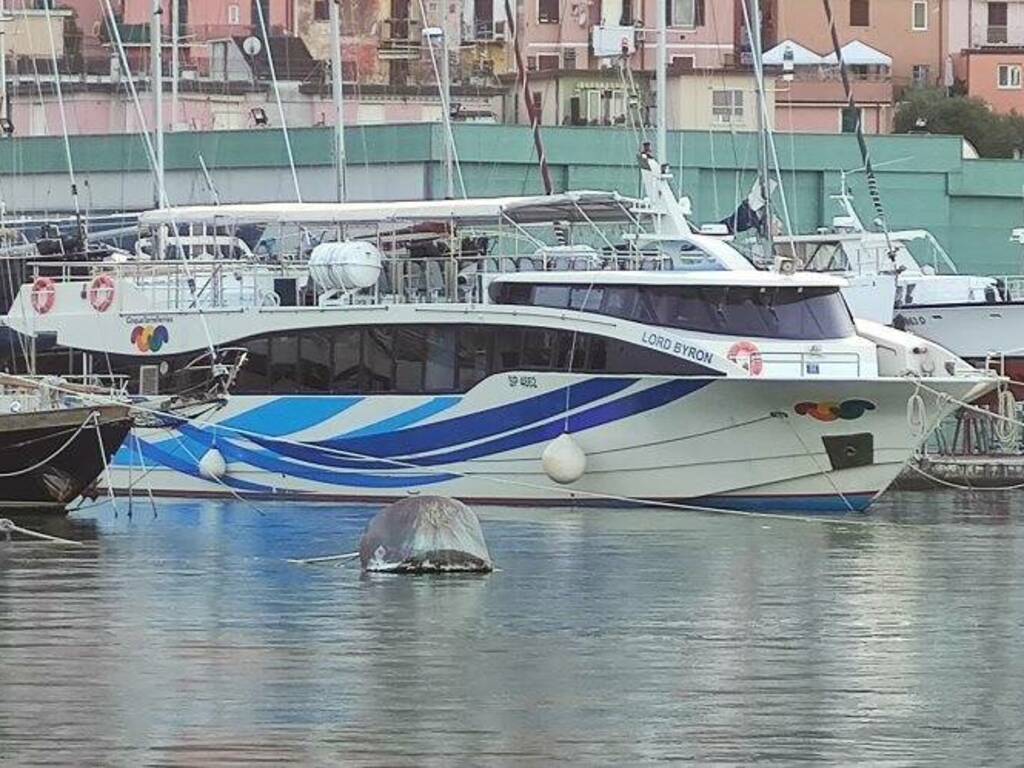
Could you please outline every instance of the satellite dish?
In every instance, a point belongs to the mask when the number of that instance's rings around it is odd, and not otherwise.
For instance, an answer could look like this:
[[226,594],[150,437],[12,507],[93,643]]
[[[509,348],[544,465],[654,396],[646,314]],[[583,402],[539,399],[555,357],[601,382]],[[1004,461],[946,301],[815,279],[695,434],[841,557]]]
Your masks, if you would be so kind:
[[262,50],[263,45],[259,38],[252,36],[248,36],[243,42],[242,46],[243,50],[248,56],[253,57],[257,56]]

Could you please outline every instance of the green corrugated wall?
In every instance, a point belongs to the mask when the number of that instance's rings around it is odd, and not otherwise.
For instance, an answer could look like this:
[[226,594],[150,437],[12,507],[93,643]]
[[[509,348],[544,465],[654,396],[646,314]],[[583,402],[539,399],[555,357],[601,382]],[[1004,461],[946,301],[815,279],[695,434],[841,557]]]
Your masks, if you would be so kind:
[[[928,228],[943,243],[962,270],[989,273],[1024,272],[1021,249],[1008,241],[1011,228],[1024,225],[1024,161],[962,159],[960,138],[944,136],[888,136],[869,139],[887,215],[893,228]],[[724,218],[753,184],[758,139],[752,134],[677,132],[669,136],[669,159],[679,184],[693,200],[699,221]],[[778,135],[776,148],[794,228],[803,232],[827,223],[835,211],[828,196],[839,187],[840,170],[855,170],[862,165],[854,138],[847,135]],[[624,128],[545,127],[544,142],[557,188],[615,189],[633,195],[639,187],[634,158],[641,137]],[[526,126],[455,125],[457,152],[468,195],[496,195],[541,192],[541,185],[531,133]],[[200,152],[210,169],[284,167],[288,162],[281,131],[267,130],[169,134],[166,141],[168,170],[197,169]],[[407,163],[428,164],[428,189],[439,191],[443,133],[439,125],[375,125],[348,130],[345,149],[351,165],[368,165],[386,174],[388,165]],[[144,144],[140,136],[74,136],[71,149],[78,174],[145,170],[148,166]],[[66,166],[59,138],[0,138],[0,174],[61,173]],[[296,162],[300,167],[325,166],[334,162],[330,128],[292,129],[291,133]],[[850,176],[864,220],[875,218],[865,194],[863,173]]]

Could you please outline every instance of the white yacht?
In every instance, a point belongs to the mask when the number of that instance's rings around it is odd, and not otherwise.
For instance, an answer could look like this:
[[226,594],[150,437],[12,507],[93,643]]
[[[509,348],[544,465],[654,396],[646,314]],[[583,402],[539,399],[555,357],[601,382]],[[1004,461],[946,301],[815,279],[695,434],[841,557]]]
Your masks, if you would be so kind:
[[927,433],[958,406],[991,391],[999,382],[931,342],[867,321],[854,321],[842,295],[844,280],[828,275],[721,268],[728,243],[696,236],[681,250],[651,249],[644,235],[651,205],[611,193],[581,192],[541,197],[370,204],[248,205],[170,209],[144,214],[142,225],[169,236],[230,238],[237,227],[258,221],[301,231],[333,231],[338,242],[321,244],[305,263],[191,258],[99,265],[68,265],[65,275],[23,286],[5,322],[31,339],[49,338],[77,374],[126,375],[132,392],[147,403],[195,392],[214,371],[228,392],[185,417],[139,426],[114,461],[114,482],[121,487],[142,476],[154,493],[205,495],[252,494],[287,498],[385,500],[423,491],[499,503],[635,503],[648,500],[737,509],[861,511],[892,482]]
[[878,290],[845,291],[853,314],[885,323],[932,340],[979,367],[994,366],[1014,380],[1024,380],[1024,277],[991,277],[959,274],[955,264],[935,238],[925,230],[902,230],[888,233],[869,231],[858,216],[845,183],[834,198],[844,213],[834,218],[832,228],[818,233],[775,238],[779,250],[795,259],[800,269],[843,276],[849,279],[874,278],[881,282]]

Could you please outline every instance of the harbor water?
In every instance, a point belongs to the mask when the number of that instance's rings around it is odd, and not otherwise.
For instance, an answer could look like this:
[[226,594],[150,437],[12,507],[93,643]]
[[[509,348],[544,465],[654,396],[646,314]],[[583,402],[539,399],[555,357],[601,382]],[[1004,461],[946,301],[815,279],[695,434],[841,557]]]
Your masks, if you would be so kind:
[[1020,493],[889,493],[868,515],[818,521],[645,510],[478,509],[498,571],[486,576],[409,577],[361,575],[357,565],[295,565],[287,560],[354,551],[374,507],[197,501],[144,501],[97,506],[62,519],[18,518],[24,526],[89,542],[82,550],[22,541],[0,544],[0,764],[199,765],[281,763],[316,765],[637,765],[674,760],[706,765],[1012,765],[1024,755],[1024,507]]

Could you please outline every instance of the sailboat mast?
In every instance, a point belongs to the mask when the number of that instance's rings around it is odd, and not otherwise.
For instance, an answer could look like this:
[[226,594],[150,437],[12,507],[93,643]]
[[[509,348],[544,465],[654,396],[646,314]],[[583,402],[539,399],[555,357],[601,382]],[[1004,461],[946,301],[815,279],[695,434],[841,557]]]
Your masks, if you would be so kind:
[[5,0],[0,0],[0,118],[8,118],[10,114],[8,103],[6,61],[6,4]]
[[765,102],[765,88],[763,68],[763,55],[762,22],[760,0],[747,0],[749,4],[749,12],[747,18],[754,72],[757,85],[756,90],[759,145],[758,151],[759,159],[759,181],[764,207],[764,235],[769,257],[774,253],[772,226],[770,164],[770,138],[769,133],[771,126],[766,122],[767,106]]
[[346,159],[344,139],[345,129],[343,106],[344,108],[342,65],[340,0],[329,0],[329,18],[331,30],[331,57],[332,91],[335,113],[335,165],[338,202],[345,202],[347,198],[346,179]]
[[171,75],[171,110],[172,114],[170,123],[172,132],[176,131],[179,118],[179,87],[180,65],[179,39],[180,33],[180,0],[171,0],[171,34],[172,52]]
[[656,7],[656,42],[657,46],[656,69],[656,112],[657,116],[656,139],[656,147],[658,162],[664,166],[668,161],[667,154],[667,69],[668,65],[667,48],[667,7],[666,0],[657,0]]
[[150,28],[151,76],[151,85],[154,108],[154,137],[156,168],[156,177],[155,202],[157,207],[162,207],[164,202],[164,137],[163,114],[163,83],[161,54],[162,34],[161,23],[162,13],[161,0],[153,0],[153,9]]

